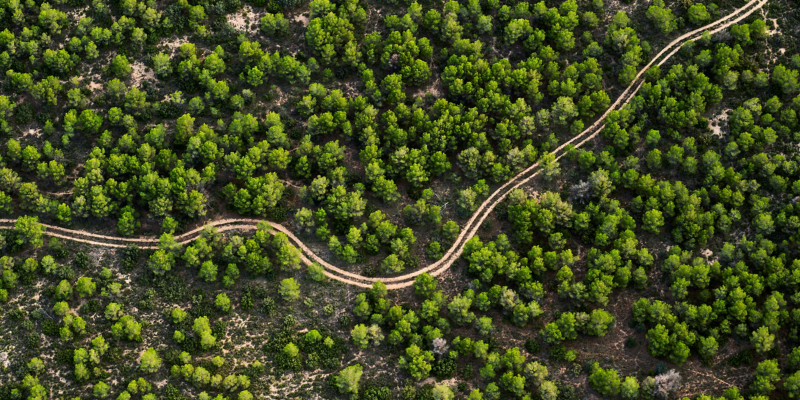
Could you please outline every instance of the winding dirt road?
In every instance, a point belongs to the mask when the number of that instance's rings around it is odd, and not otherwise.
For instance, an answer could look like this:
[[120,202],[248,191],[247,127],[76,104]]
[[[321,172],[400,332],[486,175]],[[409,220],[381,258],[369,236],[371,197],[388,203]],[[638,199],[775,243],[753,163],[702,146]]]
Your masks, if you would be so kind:
[[[232,230],[255,230],[262,226],[273,232],[283,232],[302,251],[301,258],[306,265],[316,262],[324,267],[324,273],[328,278],[358,287],[369,288],[374,282],[379,280],[385,283],[388,289],[401,289],[412,285],[415,277],[426,272],[434,276],[438,276],[448,269],[462,253],[464,244],[474,235],[491,212],[511,191],[527,183],[539,174],[540,170],[537,162],[515,176],[493,192],[476,210],[452,245],[441,259],[425,267],[400,276],[381,278],[365,277],[339,268],[322,259],[310,249],[286,227],[275,222],[259,219],[223,219],[209,222],[206,226],[214,226],[221,232]],[[557,160],[564,156],[568,145],[579,147],[596,136],[604,127],[603,122],[610,112],[617,110],[629,103],[643,84],[642,76],[653,65],[662,65],[678,51],[686,41],[699,39],[703,32],[709,31],[712,35],[739,22],[764,6],[770,0],[752,0],[725,17],[680,36],[666,46],[645,66],[640,70],[633,81],[608,109],[589,127],[560,146],[552,152]],[[46,228],[45,235],[92,245],[121,248],[133,243],[144,249],[157,249],[159,240],[155,237],[130,238],[95,234],[89,232],[42,224]],[[204,227],[200,227],[177,236],[176,240],[182,244],[187,244],[197,239]],[[15,219],[0,219],[0,229],[14,228]]]

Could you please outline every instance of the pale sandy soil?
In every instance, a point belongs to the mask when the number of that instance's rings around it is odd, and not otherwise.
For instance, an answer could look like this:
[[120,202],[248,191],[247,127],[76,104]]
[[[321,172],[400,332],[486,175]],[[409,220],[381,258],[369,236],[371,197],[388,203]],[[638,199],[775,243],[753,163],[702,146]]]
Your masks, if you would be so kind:
[[131,64],[132,70],[131,78],[132,86],[139,86],[144,80],[155,81],[155,76],[154,71],[149,67],[145,65],[140,61],[136,61]]
[[421,88],[415,93],[414,93],[413,97],[424,97],[428,92],[435,98],[441,98],[442,96],[440,80],[438,77],[436,80],[432,82],[426,87]]
[[[780,35],[781,33],[781,29],[779,25],[778,24],[777,18],[767,18],[764,20],[768,21],[772,21],[773,25],[774,25],[774,29],[768,29],[767,32],[770,35]],[[762,18],[765,14],[762,8]]]
[[87,11],[89,10],[89,6],[83,6],[85,7],[77,8],[66,13],[68,19],[74,23],[77,24],[80,20],[82,18],[87,16]]
[[727,113],[731,109],[725,109],[709,120],[709,129],[711,129],[713,137],[714,136],[722,137],[723,133],[723,126],[727,126],[727,120],[728,116]]
[[170,56],[174,56],[178,51],[180,46],[185,43],[189,43],[188,36],[189,35],[185,35],[181,37],[174,37],[167,41],[162,42],[161,44],[167,47]]
[[40,128],[34,129],[36,128],[29,128],[23,132],[23,137],[29,136],[40,137],[44,131]]
[[97,81],[93,80],[89,82],[88,81],[87,87],[91,90],[93,94],[97,94],[101,92],[104,88],[104,86],[98,79]]
[[241,10],[226,15],[227,21],[231,26],[240,31],[245,32],[252,35],[258,32],[258,25],[261,18],[267,11],[256,12],[250,4],[245,4]]
[[301,23],[305,28],[308,25],[309,21],[309,15],[307,14],[298,14],[291,20],[293,21]]

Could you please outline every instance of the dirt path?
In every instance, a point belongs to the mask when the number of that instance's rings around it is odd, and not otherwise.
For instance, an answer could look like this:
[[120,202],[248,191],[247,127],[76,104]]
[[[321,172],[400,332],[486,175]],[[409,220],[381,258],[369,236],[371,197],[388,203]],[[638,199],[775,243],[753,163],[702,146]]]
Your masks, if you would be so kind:
[[[399,289],[411,286],[415,277],[426,272],[434,276],[438,276],[449,268],[462,254],[464,245],[477,231],[494,208],[513,190],[527,183],[540,173],[538,161],[515,176],[493,192],[476,210],[452,245],[441,259],[425,267],[401,276],[381,278],[366,277],[338,268],[319,257],[288,229],[282,225],[272,221],[257,219],[225,219],[217,220],[177,236],[176,240],[181,244],[187,244],[197,239],[205,226],[214,226],[221,232],[232,230],[255,230],[262,226],[273,232],[281,232],[287,235],[294,244],[302,250],[301,259],[306,264],[316,262],[324,267],[324,275],[331,279],[348,284],[366,288],[371,287],[372,283],[379,280],[387,284],[387,289]],[[662,65],[678,51],[685,42],[698,39],[706,30],[714,34],[742,20],[763,7],[769,0],[752,0],[745,5],[723,18],[684,34],[674,40],[666,46],[645,66],[639,71],[634,80],[616,100],[591,126],[561,145],[552,152],[557,161],[566,154],[566,146],[573,144],[577,148],[595,137],[606,126],[602,123],[611,111],[619,110],[631,100],[643,84],[641,77],[653,65]],[[157,249],[159,240],[155,237],[128,238],[95,234],[86,231],[69,229],[51,225],[41,224],[46,228],[45,235],[92,245],[121,248],[133,243],[144,249]],[[0,228],[13,228],[16,220],[0,219]]]

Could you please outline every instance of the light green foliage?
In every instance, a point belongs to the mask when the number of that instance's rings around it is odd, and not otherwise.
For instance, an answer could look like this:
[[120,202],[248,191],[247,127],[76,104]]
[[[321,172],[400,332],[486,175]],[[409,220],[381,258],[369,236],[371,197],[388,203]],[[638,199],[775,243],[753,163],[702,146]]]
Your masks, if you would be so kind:
[[215,304],[217,308],[221,311],[225,313],[230,312],[232,307],[231,301],[225,293],[221,293],[216,296],[215,300]]
[[413,344],[405,350],[405,355],[401,357],[399,363],[400,367],[407,370],[410,375],[418,381],[427,378],[432,367],[431,363],[434,359],[433,354],[429,351],[425,351]]
[[117,55],[111,62],[109,68],[109,72],[119,78],[123,78],[128,77],[131,73],[132,69],[126,56],[122,55]]
[[755,347],[756,351],[763,354],[768,352],[772,349],[775,339],[775,335],[770,333],[768,327],[762,326],[752,332],[751,339],[751,344]]
[[161,367],[162,361],[158,354],[156,350],[151,347],[143,352],[140,358],[140,370],[146,373],[154,373]]
[[96,286],[91,277],[82,277],[77,280],[75,288],[80,297],[88,297],[92,296],[95,290]]
[[336,385],[340,393],[357,395],[362,374],[362,367],[359,363],[354,365],[350,366],[343,369],[335,379]]
[[621,382],[616,370],[610,368],[606,369],[600,368],[598,364],[595,362],[592,373],[589,376],[589,384],[602,395],[607,396],[616,396],[620,393]]
[[300,296],[300,287],[294,278],[286,278],[280,282],[280,285],[278,291],[281,296],[285,301],[289,302],[296,301]]

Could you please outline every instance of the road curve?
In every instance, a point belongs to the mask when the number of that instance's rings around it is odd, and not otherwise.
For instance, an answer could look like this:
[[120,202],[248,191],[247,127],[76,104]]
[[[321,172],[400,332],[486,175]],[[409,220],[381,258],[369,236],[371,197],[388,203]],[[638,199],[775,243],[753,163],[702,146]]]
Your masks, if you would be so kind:
[[[380,278],[367,277],[341,269],[325,261],[305,245],[302,240],[281,224],[263,219],[222,219],[209,222],[205,225],[176,236],[177,243],[186,244],[197,239],[206,226],[216,227],[219,232],[234,230],[254,230],[264,227],[273,233],[282,232],[301,250],[301,259],[306,265],[316,262],[324,267],[323,274],[333,280],[367,289],[375,282],[380,280],[385,283],[388,289],[401,289],[412,285],[414,277],[427,272],[434,276],[438,276],[449,268],[462,254],[464,244],[474,235],[491,212],[511,191],[527,183],[540,173],[538,162],[519,173],[490,194],[476,210],[467,222],[454,242],[441,259],[425,267],[400,276]],[[603,122],[610,112],[618,110],[629,102],[643,85],[642,77],[645,72],[654,65],[662,65],[678,51],[685,42],[698,39],[706,31],[714,34],[742,20],[763,7],[770,0],[752,0],[725,17],[699,28],[681,35],[666,46],[646,65],[637,74],[633,81],[607,110],[589,127],[552,151],[557,161],[565,155],[567,146],[572,145],[579,147],[596,136],[604,127]],[[123,248],[132,243],[144,249],[157,249],[159,241],[158,237],[144,237],[132,238],[95,234],[87,231],[70,229],[52,225],[42,224],[46,229],[45,235],[87,244],[117,248]],[[9,229],[14,227],[15,219],[0,219],[0,229]]]

